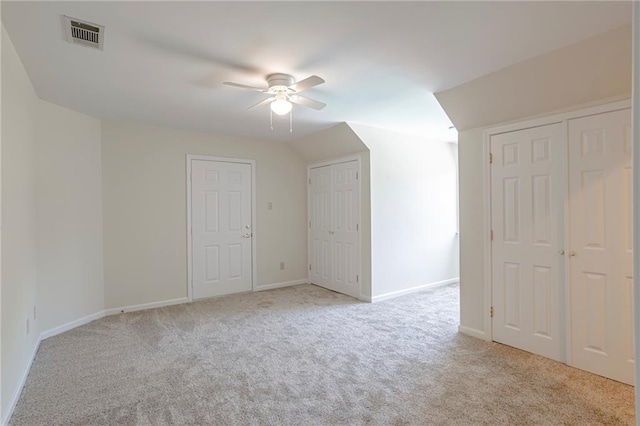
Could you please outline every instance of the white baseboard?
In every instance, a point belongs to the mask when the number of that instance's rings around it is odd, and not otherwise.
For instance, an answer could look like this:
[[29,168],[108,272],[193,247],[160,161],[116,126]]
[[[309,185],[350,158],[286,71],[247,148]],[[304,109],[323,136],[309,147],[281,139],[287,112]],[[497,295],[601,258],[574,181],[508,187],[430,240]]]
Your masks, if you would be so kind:
[[305,284],[309,282],[308,279],[304,278],[304,279],[295,280],[291,281],[263,285],[259,285],[253,290],[256,291],[261,291],[273,289],[278,288],[287,287],[296,285]]
[[137,311],[150,309],[168,306],[186,303],[190,302],[187,297],[181,298],[168,300],[148,303],[115,308],[105,309],[105,316],[117,315],[117,314]]
[[71,322],[67,323],[44,332],[41,334],[40,339],[44,340],[50,337],[57,335],[93,321],[105,317],[105,311],[100,311],[95,313]]
[[407,289],[387,293],[371,297],[371,302],[377,302],[401,296],[415,292],[420,291],[427,289],[446,285],[459,282],[459,277],[453,278],[418,286]]
[[461,325],[459,325],[458,328],[458,332],[466,335],[484,340],[486,340],[486,336],[484,331]]
[[42,340],[42,336],[41,334],[36,343],[31,355],[28,363],[20,379],[19,384],[11,400],[11,402],[3,419],[2,420],[2,425],[4,426],[8,425],[22,392],[24,386],[34,360]]

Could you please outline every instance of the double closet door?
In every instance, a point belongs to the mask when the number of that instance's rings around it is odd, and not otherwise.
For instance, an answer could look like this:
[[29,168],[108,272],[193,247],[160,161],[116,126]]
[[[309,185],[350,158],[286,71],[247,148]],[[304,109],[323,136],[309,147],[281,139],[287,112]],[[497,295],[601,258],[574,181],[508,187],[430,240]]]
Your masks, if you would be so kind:
[[631,118],[630,109],[572,119],[560,123],[491,136],[492,270],[492,332],[495,341],[545,356],[626,383],[633,383],[632,308],[632,283]]
[[309,277],[311,283],[354,297],[359,297],[360,267],[360,194],[359,161],[355,160],[311,168],[309,175]]

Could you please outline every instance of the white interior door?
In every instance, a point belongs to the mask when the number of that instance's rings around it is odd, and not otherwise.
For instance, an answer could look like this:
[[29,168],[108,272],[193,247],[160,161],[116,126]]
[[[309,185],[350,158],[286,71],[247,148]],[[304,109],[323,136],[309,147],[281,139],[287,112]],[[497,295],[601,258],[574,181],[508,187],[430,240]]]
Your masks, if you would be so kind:
[[193,298],[198,299],[251,290],[252,286],[252,209],[251,164],[216,161],[192,160],[191,191],[192,261],[192,284]]
[[569,141],[570,159],[569,163],[570,255],[571,350],[569,364],[625,383],[633,384],[632,305],[632,225],[631,119],[630,110],[624,110],[581,118],[569,121]]
[[310,279],[314,284],[333,289],[332,282],[333,270],[332,266],[331,253],[332,211],[332,171],[331,166],[310,169],[310,218],[309,222],[310,230]]
[[493,337],[495,341],[558,360],[563,360],[565,343],[562,326],[563,322],[561,311],[564,278],[562,248],[564,197],[563,161],[565,142],[562,124],[556,124],[491,136],[491,151],[493,158],[491,170],[492,248],[492,303],[494,314],[492,326]]
[[358,179],[358,164],[355,160],[332,166],[333,184],[333,221],[332,247],[333,255],[333,286],[336,291],[356,297],[359,295],[359,271],[360,249],[359,238],[360,198],[359,191],[360,187]]
[[310,281],[317,285],[355,297],[359,296],[360,245],[359,228],[360,204],[359,162],[354,160],[310,169],[309,223],[310,231],[309,257],[310,261]]

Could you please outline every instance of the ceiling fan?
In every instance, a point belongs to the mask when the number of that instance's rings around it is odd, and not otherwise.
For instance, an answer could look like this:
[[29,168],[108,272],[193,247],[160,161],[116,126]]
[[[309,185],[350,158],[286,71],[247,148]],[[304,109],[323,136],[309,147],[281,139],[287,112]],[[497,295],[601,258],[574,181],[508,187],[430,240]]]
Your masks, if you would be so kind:
[[297,82],[291,75],[278,73],[267,76],[267,88],[256,87],[232,82],[224,82],[223,84],[228,86],[257,91],[267,94],[271,96],[247,108],[252,109],[263,105],[270,104],[270,111],[278,115],[284,115],[292,113],[292,104],[300,105],[318,110],[323,109],[327,104],[299,95],[300,91],[301,92],[326,82],[321,78],[314,75]]

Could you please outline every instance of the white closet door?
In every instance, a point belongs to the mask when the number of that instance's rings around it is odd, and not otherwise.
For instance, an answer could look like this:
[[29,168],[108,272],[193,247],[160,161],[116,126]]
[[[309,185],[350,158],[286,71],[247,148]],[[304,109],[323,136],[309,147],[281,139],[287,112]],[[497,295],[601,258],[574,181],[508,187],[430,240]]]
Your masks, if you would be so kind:
[[359,296],[360,245],[359,232],[360,205],[359,162],[355,160],[310,169],[309,209],[310,243],[310,282],[335,291],[355,297]]
[[493,241],[492,245],[493,301],[493,337],[495,341],[558,360],[563,360],[565,343],[562,325],[561,309],[563,278],[562,236],[563,210],[563,162],[565,141],[561,124],[545,126],[492,136],[491,141],[491,151],[493,159],[491,170],[491,197]]
[[631,183],[631,115],[629,109],[586,117],[569,121],[569,143],[570,155],[569,170],[570,192],[569,198],[570,218],[570,253],[571,350],[569,364],[625,383],[633,384],[632,304]]
[[193,298],[198,299],[251,290],[252,285],[251,222],[251,166],[247,164],[198,160],[192,160],[191,204]]
[[332,266],[331,251],[332,213],[332,173],[331,166],[326,166],[317,168],[311,169],[310,176],[311,181],[310,186],[310,237],[311,241],[310,246],[310,262],[311,266],[310,273],[310,280],[315,284],[333,289],[332,282],[333,270]]
[[360,258],[359,235],[360,200],[358,176],[358,164],[356,160],[332,166],[333,186],[332,190],[333,198],[333,232],[332,237],[333,265],[333,287],[336,291],[356,297],[359,295],[359,262]]

